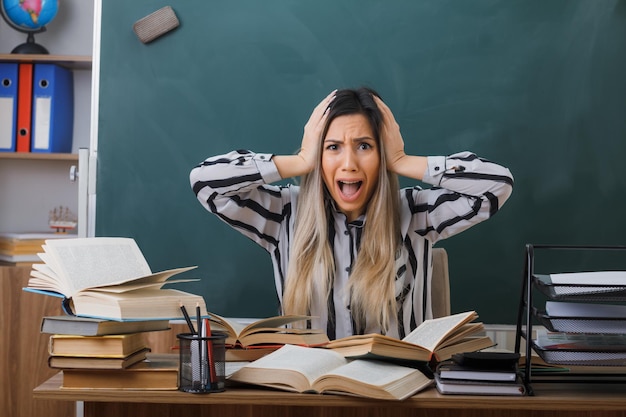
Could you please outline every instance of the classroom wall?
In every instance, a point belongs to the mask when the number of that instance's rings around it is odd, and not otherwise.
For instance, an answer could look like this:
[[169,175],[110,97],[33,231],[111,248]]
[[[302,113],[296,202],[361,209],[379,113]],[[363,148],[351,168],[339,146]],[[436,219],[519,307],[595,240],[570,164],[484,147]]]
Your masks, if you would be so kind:
[[[510,167],[516,179],[514,195],[498,214],[488,222],[438,244],[449,251],[453,312],[475,308],[486,323],[514,323],[520,289],[525,243],[623,244],[626,179],[620,172],[626,147],[626,2],[615,0],[341,0],[302,1],[298,0],[188,0],[172,4],[181,22],[180,28],[150,44],[141,44],[131,29],[135,21],[166,4],[155,0],[108,0],[103,2],[99,118],[96,235],[135,237],[154,270],[197,264],[199,268],[187,276],[201,278],[197,284],[180,284],[180,288],[203,293],[210,311],[232,316],[266,316],[277,312],[269,255],[202,209],[188,185],[189,169],[208,156],[246,147],[261,152],[292,153],[299,145],[303,127],[314,105],[333,88],[366,85],[377,88],[400,122],[408,153],[433,155],[446,154],[468,149]],[[571,259],[571,268],[587,268],[584,255]]]

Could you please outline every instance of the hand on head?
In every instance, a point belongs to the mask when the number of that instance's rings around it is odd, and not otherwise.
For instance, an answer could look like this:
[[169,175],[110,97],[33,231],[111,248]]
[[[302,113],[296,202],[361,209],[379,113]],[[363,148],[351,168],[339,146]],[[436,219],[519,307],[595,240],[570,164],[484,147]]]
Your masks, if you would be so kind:
[[319,103],[314,109],[304,128],[304,132],[301,147],[298,155],[303,161],[309,172],[315,168],[317,151],[316,150],[319,146],[322,134],[328,115],[328,109],[330,104],[334,98],[337,90],[334,90]]
[[384,143],[385,155],[388,170],[392,172],[398,172],[397,168],[396,168],[399,163],[406,155],[404,149],[404,142],[400,131],[400,127],[396,121],[389,107],[378,97],[374,95],[374,100],[381,112],[383,124],[381,130],[381,139]]

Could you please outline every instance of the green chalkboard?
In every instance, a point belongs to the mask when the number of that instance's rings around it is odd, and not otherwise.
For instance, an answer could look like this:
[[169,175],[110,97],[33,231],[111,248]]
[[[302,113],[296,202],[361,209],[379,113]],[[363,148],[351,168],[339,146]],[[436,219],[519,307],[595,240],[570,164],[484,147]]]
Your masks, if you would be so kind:
[[[625,244],[626,177],[623,173],[626,138],[626,1],[615,0],[209,0],[185,0],[171,4],[181,22],[180,27],[149,44],[142,44],[132,31],[133,22],[166,5],[156,0],[106,0],[102,6],[102,16],[96,214],[96,236],[134,236],[154,270],[190,265],[200,266],[187,276],[202,278],[199,283],[179,285],[204,295],[210,310],[230,316],[258,317],[277,313],[277,306],[269,255],[202,209],[188,185],[189,169],[208,156],[246,147],[261,152],[292,153],[299,145],[303,127],[314,105],[333,88],[366,85],[377,89],[394,112],[402,128],[408,152],[416,154],[447,154],[467,149],[510,167],[517,182],[512,198],[494,219],[439,244],[449,251],[453,311],[476,309],[486,323],[514,323],[519,296],[525,243]],[[586,268],[583,255],[572,263],[572,268]]]

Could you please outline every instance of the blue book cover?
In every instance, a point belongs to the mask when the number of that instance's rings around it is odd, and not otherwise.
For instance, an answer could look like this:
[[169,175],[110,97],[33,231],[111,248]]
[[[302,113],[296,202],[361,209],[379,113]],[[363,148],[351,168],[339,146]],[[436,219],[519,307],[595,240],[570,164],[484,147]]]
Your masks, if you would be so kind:
[[14,152],[16,148],[17,91],[18,83],[18,64],[14,63],[0,63],[0,151],[5,152]]
[[71,70],[55,64],[46,64],[38,63],[34,65],[32,113],[32,133],[31,152],[50,153],[70,153],[72,149],[72,142],[74,111],[74,93],[73,74]]

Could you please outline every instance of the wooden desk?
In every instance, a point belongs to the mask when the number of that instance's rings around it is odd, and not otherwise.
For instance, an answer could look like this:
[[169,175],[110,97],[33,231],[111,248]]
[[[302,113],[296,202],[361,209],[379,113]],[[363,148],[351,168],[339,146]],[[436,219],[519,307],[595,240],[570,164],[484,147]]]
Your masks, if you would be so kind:
[[580,385],[568,383],[562,384],[533,384],[536,395],[531,397],[447,396],[440,395],[433,387],[403,402],[382,401],[332,395],[297,394],[268,389],[230,388],[221,393],[207,394],[190,394],[177,391],[68,390],[60,389],[62,375],[58,374],[35,389],[33,395],[35,399],[70,401],[84,401],[84,417],[102,417],[106,416],[127,417],[181,416],[202,417],[302,416],[347,417],[388,416],[401,417],[408,416],[477,417],[528,416],[539,417],[626,416],[626,384],[615,384]]
[[21,289],[28,284],[31,267],[22,267],[0,266],[0,295],[2,302],[2,316],[0,320],[0,372],[1,376],[0,403],[0,414],[7,416],[32,417],[67,417],[75,415],[75,406],[70,402],[32,401],[32,389],[57,373],[47,365],[49,335],[39,333],[42,317],[46,315],[63,314],[60,299],[26,292]]

